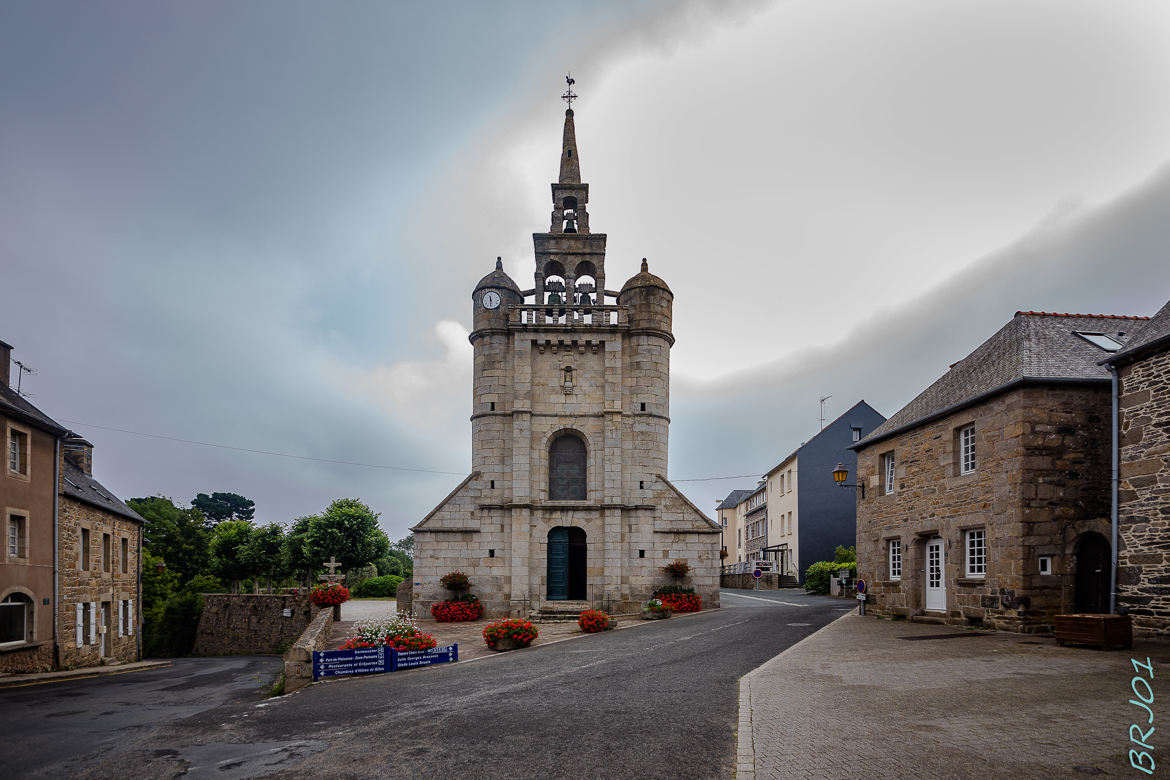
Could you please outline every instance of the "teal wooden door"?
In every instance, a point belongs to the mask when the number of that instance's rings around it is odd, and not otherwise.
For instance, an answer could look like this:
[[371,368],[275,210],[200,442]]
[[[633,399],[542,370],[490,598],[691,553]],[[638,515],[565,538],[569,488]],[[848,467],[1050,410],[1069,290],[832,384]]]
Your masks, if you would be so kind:
[[547,556],[547,588],[549,600],[566,600],[568,596],[569,540],[569,529],[565,527],[557,527],[550,530],[548,537]]

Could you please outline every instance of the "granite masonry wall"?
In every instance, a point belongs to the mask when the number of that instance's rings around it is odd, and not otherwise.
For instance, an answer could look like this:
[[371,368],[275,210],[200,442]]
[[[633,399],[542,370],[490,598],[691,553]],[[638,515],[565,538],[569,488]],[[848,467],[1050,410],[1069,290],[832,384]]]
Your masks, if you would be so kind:
[[1163,352],[1119,369],[1120,458],[1118,604],[1127,608],[1137,633],[1170,636],[1170,352]]
[[[58,664],[64,668],[76,668],[114,662],[131,662],[141,659],[141,606],[138,593],[139,551],[141,523],[63,495],[60,499],[58,528],[60,565],[59,651]],[[82,550],[83,538],[88,538],[87,550]]]
[[198,655],[276,654],[285,652],[303,633],[318,610],[310,601],[308,594],[291,595],[285,594],[203,594],[204,605],[198,628],[193,653]]
[[[948,623],[980,625],[1019,631],[1048,631],[1053,615],[1073,610],[1076,544],[1086,532],[1109,532],[1109,386],[1099,385],[1024,386],[859,450],[858,475],[866,496],[858,499],[858,573],[870,586],[872,613],[883,616],[925,615],[926,544],[934,536],[944,542],[945,609],[932,614]],[[986,531],[986,573],[982,576],[965,576],[965,531],[979,529]],[[977,468],[972,474],[960,475],[958,431],[971,424],[975,425]],[[882,456],[892,451],[895,457],[895,489],[887,495],[881,477]],[[891,577],[888,556],[891,539],[902,542],[902,577]],[[1053,556],[1053,574],[1041,575],[1038,557]]]

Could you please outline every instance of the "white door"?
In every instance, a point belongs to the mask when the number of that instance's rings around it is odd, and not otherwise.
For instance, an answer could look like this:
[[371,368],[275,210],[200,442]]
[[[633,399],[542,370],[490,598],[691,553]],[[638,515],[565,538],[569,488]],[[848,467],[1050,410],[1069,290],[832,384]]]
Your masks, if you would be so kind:
[[944,565],[943,540],[936,537],[928,542],[926,550],[926,576],[925,609],[929,611],[946,611],[946,601],[945,582],[943,574]]

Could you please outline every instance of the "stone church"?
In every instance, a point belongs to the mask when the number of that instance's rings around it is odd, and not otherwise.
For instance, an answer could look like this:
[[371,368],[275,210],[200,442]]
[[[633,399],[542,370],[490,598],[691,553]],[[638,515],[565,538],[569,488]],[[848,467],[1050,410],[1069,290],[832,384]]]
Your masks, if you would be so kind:
[[[551,185],[553,206],[549,231],[534,234],[534,288],[523,291],[503,270],[501,261],[472,291],[474,359],[471,474],[415,527],[414,611],[421,616],[447,596],[438,579],[455,569],[468,575],[487,616],[525,616],[538,611],[574,611],[591,607],[619,613],[636,611],[659,584],[693,585],[707,607],[718,607],[720,529],[667,480],[672,293],[665,281],[649,272],[647,263],[616,292],[606,289],[606,235],[590,230],[588,184],[582,182],[572,108],[566,110],[558,181]],[[693,569],[685,580],[673,580],[661,567],[675,560],[686,560]]]

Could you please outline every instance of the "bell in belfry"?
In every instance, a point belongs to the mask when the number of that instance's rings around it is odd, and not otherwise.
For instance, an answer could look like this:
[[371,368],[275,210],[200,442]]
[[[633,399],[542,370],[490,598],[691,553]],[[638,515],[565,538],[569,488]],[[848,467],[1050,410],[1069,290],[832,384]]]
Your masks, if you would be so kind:
[[564,213],[564,218],[563,233],[577,233],[576,220],[576,215],[574,209],[567,209]]

